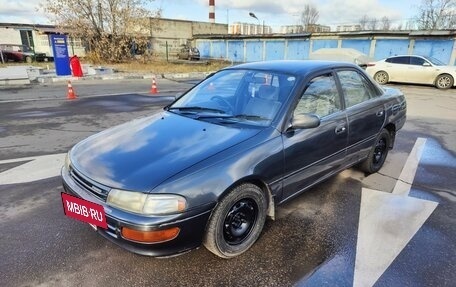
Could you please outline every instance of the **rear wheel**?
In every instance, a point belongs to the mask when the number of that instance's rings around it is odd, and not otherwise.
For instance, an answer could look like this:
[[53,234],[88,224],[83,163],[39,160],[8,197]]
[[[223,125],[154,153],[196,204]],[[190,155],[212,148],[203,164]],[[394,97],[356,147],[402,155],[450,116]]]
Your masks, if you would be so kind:
[[27,63],[32,63],[32,58],[30,56],[26,56],[25,61]]
[[452,76],[448,74],[442,74],[437,77],[435,82],[435,86],[440,89],[448,89],[452,87],[454,83],[454,80]]
[[249,249],[255,242],[258,238],[263,228],[266,217],[267,201],[266,196],[260,188],[252,184],[244,184],[232,190],[220,201],[212,215],[209,222],[204,240],[204,244],[207,249],[216,255],[223,258],[231,258],[241,254]]
[[387,84],[389,80],[389,74],[384,71],[378,71],[374,76],[374,80],[378,83],[384,85],[382,84]]
[[374,173],[380,170],[384,163],[386,159],[389,149],[391,142],[391,136],[388,130],[383,129],[377,138],[377,139],[370,151],[368,156],[359,166],[361,170],[369,174]]

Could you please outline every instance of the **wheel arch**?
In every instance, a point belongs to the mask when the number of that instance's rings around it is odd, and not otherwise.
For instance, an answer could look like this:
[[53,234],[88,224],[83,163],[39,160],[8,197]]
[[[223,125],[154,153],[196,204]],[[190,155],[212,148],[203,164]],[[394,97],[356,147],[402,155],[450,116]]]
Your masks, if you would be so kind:
[[439,74],[435,77],[433,84],[436,85],[437,83],[438,78],[441,76],[446,75],[452,78],[453,80],[453,86],[455,82],[455,77],[449,73],[447,72],[443,72]]
[[249,176],[244,178],[240,179],[229,186],[219,197],[217,202],[224,198],[228,193],[235,189],[235,188],[244,184],[252,184],[260,188],[265,195],[267,200],[267,204],[268,204],[266,213],[267,217],[273,220],[275,219],[275,203],[270,186],[262,179],[258,177],[253,176]]
[[390,142],[389,149],[392,149],[394,145],[396,134],[396,128],[395,124],[391,123],[389,123],[383,128],[385,129],[389,132],[390,136]]

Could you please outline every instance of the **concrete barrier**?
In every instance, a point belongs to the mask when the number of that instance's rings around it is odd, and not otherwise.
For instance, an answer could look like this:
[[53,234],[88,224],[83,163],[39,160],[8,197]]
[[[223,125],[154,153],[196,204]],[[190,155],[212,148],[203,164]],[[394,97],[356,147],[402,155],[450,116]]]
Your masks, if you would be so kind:
[[[0,68],[0,85],[17,85],[30,84],[30,81],[29,74],[28,70],[34,67],[26,66],[8,66],[4,68]],[[31,73],[35,76],[36,72],[37,71],[35,71]]]

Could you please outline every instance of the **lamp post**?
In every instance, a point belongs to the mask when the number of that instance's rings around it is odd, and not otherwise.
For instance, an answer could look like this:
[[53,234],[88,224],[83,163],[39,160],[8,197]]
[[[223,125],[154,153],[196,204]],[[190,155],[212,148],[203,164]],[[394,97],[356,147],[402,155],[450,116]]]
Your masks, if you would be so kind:
[[[261,23],[259,19],[257,17],[253,12],[249,12],[249,16],[251,16],[251,17],[256,19],[258,22],[258,26],[262,27],[261,26]],[[264,20],[263,23],[262,30],[261,34],[264,34]]]

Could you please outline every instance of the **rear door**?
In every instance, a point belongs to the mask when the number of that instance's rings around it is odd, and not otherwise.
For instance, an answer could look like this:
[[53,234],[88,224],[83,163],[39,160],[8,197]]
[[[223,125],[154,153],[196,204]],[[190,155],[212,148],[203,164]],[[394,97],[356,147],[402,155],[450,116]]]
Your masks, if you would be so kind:
[[407,71],[410,65],[410,57],[408,56],[400,56],[396,57],[393,57],[389,58],[385,61],[387,69],[386,70],[389,76],[389,81],[398,82],[409,82],[410,80],[407,74]]
[[343,94],[345,108],[348,119],[348,140],[347,159],[349,163],[354,163],[366,157],[374,143],[379,132],[383,127],[386,117],[384,104],[379,92],[365,76],[360,71],[353,69],[344,69],[336,72]]
[[317,128],[289,130],[282,135],[284,147],[285,171],[283,194],[283,201],[306,188],[317,181],[330,175],[330,173],[340,168],[345,157],[348,134],[347,118],[342,106],[341,98],[336,85],[335,76],[333,72],[328,72],[313,77],[306,83],[306,87],[303,93],[299,96],[299,100],[296,106],[293,110],[293,114],[314,114],[319,116],[321,120],[321,124]]

